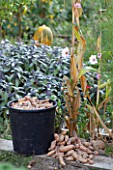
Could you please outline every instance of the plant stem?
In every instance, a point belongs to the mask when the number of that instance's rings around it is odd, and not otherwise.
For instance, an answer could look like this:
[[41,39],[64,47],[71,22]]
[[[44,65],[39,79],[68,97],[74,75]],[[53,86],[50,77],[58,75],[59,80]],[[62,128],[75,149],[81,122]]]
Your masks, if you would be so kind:
[[92,107],[94,111],[94,112],[96,115],[98,120],[102,126],[110,136],[113,140],[113,135],[104,123],[100,117],[95,107]]
[[17,15],[18,27],[18,40],[21,41],[22,31],[21,17],[21,10],[22,6],[20,4],[16,17]]
[[[97,45],[98,54],[99,52],[100,54],[102,50],[101,49],[101,42],[102,36],[101,25],[100,27],[100,36],[98,37],[98,41],[99,41]],[[96,104],[96,108],[98,108],[99,100],[100,95],[99,90],[100,92],[99,87],[100,83],[101,83],[100,79],[98,79],[98,83],[97,94]],[[100,57],[99,63],[98,74],[102,73],[101,72],[101,59]],[[102,14],[102,12],[100,12],[100,17]],[[101,3],[100,5],[100,10],[101,8]],[[101,19],[100,22],[101,24]]]
[[74,34],[74,28],[73,28],[75,20],[74,13],[74,6],[75,0],[72,0],[72,56],[73,54],[74,42],[75,37]]
[[0,38],[2,38],[2,25],[0,23]]
[[[98,108],[99,101],[100,95],[100,91],[99,87],[101,82],[99,78],[98,80],[98,84],[97,93],[96,104],[96,108]],[[101,64],[101,58],[99,62],[98,74],[100,74],[101,70],[100,66]]]

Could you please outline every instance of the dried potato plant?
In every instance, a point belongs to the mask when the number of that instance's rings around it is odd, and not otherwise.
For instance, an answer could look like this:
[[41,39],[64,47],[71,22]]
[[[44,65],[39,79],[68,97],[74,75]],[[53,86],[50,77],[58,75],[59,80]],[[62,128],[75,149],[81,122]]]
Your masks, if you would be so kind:
[[[76,1],[76,4],[74,0],[72,2],[72,24],[74,25],[75,18],[78,26],[77,26],[72,29],[72,46],[71,57],[70,74],[71,79],[67,78],[69,77],[64,77],[66,87],[65,91],[65,95],[66,107],[68,111],[69,115],[70,116],[66,116],[65,119],[67,127],[69,130],[70,136],[76,136],[77,134],[77,119],[79,112],[78,110],[80,107],[81,100],[80,93],[78,86],[78,81],[79,81],[83,82],[81,84],[84,92],[86,89],[86,79],[81,72],[82,68],[82,63],[83,57],[86,47],[86,42],[82,35],[80,35],[79,30],[80,25],[79,20],[80,15],[81,17],[82,12],[82,8],[79,8],[76,5],[77,3],[81,7],[80,1]],[[78,45],[77,57],[75,57],[74,52],[74,34],[75,34],[78,41],[79,42]]]
[[[109,135],[112,139],[113,137],[113,135],[104,123],[101,118],[99,114],[99,110],[103,105],[106,106],[107,102],[110,100],[107,94],[106,97],[104,101],[100,103],[99,102],[99,87],[100,89],[102,85],[98,84],[97,97],[97,105],[95,106],[92,102],[90,96],[88,92],[87,86],[87,82],[86,78],[84,74],[87,72],[92,71],[96,71],[89,67],[85,68],[83,66],[83,59],[84,53],[86,49],[86,42],[84,38],[81,33],[79,19],[82,13],[81,5],[81,1],[76,1],[72,0],[72,22],[73,26],[76,19],[76,22],[77,26],[74,26],[72,30],[72,46],[71,53],[70,76],[70,80],[68,77],[64,77],[64,94],[66,105],[67,110],[69,114],[65,118],[66,125],[69,130],[69,135],[72,136],[77,136],[77,121],[78,115],[81,113],[77,110],[80,108],[81,102],[80,89],[79,91],[78,83],[79,83],[82,89],[83,95],[84,93],[84,98],[87,100],[86,105],[85,107],[89,109],[89,114],[88,119],[89,117],[89,123],[87,127],[92,138],[96,138],[94,137],[97,136],[95,129],[96,129],[101,125]],[[76,36],[76,38],[78,41],[77,56],[74,55],[74,36]],[[97,41],[97,46],[100,51],[101,47],[100,49],[101,44],[101,41],[100,36]],[[78,8],[76,4],[80,4]]]

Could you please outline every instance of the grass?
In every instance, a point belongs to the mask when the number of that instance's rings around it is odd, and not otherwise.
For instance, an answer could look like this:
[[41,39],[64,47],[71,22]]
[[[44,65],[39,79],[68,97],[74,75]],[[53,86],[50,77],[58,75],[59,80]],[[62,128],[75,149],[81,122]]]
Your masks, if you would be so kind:
[[0,151],[0,163],[9,163],[15,166],[16,167],[25,167],[26,168],[29,163],[33,158],[32,156],[28,157],[26,157],[22,155],[16,154],[18,153],[13,153],[5,151]]
[[106,145],[105,152],[106,156],[112,156],[113,158],[113,144],[108,144],[110,145]]
[[14,166],[8,163],[1,163],[0,166],[0,170],[27,170],[24,168],[17,168]]

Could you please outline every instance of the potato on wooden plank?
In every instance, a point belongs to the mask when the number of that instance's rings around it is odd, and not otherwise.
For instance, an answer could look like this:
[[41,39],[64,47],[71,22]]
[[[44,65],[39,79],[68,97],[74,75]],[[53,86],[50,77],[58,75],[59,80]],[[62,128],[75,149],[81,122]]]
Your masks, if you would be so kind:
[[74,149],[76,147],[73,145],[70,145],[66,146],[62,146],[58,149],[62,152],[67,152]]

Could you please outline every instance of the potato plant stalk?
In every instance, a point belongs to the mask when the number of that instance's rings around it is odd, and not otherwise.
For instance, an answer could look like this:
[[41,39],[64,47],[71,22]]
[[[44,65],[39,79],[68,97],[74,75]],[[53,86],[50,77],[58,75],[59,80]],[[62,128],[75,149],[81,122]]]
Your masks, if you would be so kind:
[[74,38],[75,38],[74,34],[74,30],[73,26],[75,21],[74,12],[74,6],[75,0],[72,0],[72,56],[73,54],[74,42]]

